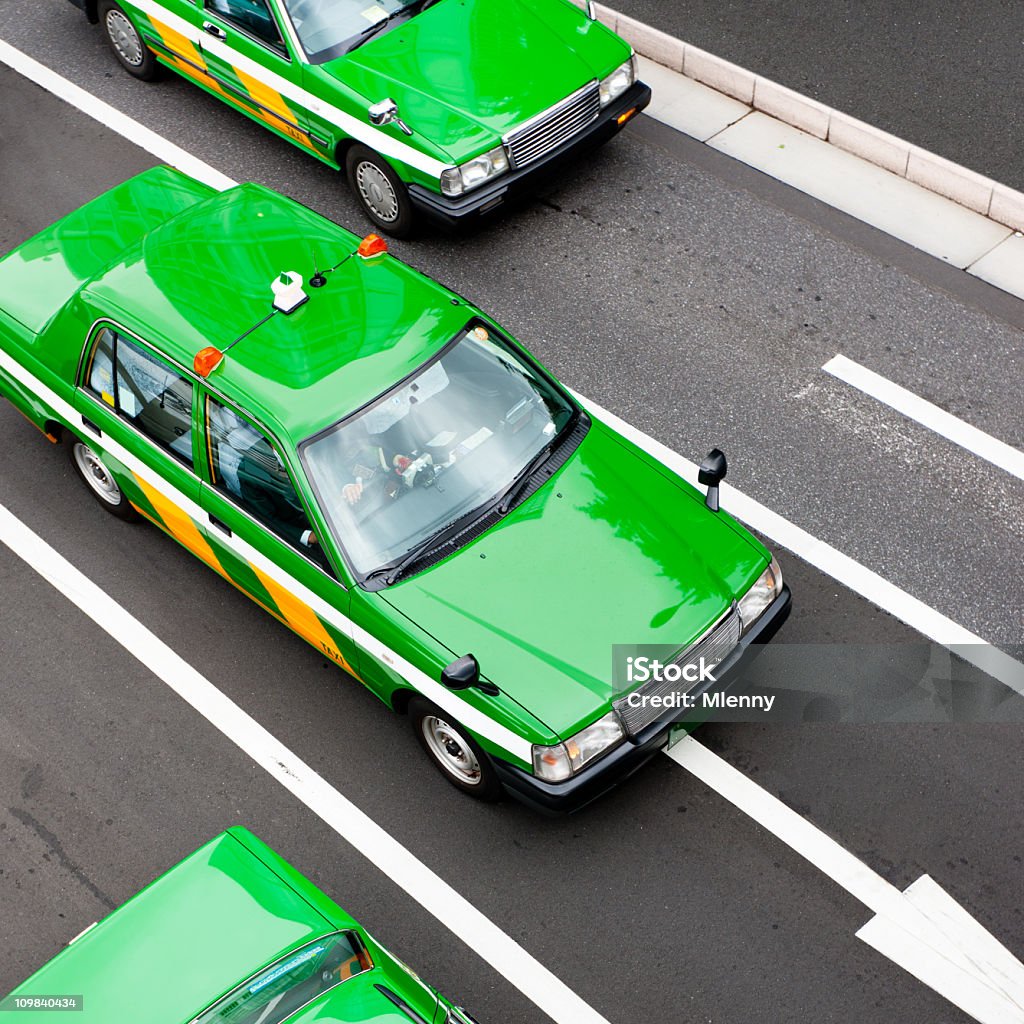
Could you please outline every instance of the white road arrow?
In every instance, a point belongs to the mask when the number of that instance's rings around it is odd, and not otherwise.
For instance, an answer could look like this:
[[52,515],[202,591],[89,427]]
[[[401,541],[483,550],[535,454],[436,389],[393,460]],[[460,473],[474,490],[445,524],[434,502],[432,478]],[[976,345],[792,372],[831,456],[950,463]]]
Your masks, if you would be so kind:
[[669,756],[773,834],[874,911],[875,915],[857,932],[857,936],[983,1024],[1024,1024],[1024,966],[928,875],[924,875],[902,893],[829,836],[688,735],[668,750]]

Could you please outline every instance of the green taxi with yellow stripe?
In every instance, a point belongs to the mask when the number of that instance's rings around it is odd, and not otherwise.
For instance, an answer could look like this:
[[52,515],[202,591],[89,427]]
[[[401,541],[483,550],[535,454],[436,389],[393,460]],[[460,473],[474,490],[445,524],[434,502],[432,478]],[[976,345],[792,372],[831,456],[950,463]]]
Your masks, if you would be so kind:
[[627,43],[569,0],[72,0],[92,21],[100,23],[121,66],[140,79],[153,79],[161,67],[170,68],[331,166],[344,170],[356,199],[376,227],[397,236],[407,236],[421,217],[450,225],[478,218],[535,189],[538,178],[555,176],[583,151],[609,139],[650,102],[650,88],[637,80],[635,59]]
[[0,259],[0,391],[52,441],[64,445],[75,471],[103,509],[123,520],[150,520],[410,721],[417,740],[446,779],[466,793],[491,800],[506,791],[543,810],[572,810],[601,793],[664,747],[672,722],[647,693],[625,693],[613,678],[612,644],[656,644],[713,658],[714,676],[703,688],[728,686],[744,660],[776,631],[789,612],[790,594],[769,551],[717,505],[720,452],[704,466],[705,496],[602,422],[481,309],[394,258],[379,235],[362,239],[271,190],[247,183],[220,193],[174,170],[156,167],[94,200]]

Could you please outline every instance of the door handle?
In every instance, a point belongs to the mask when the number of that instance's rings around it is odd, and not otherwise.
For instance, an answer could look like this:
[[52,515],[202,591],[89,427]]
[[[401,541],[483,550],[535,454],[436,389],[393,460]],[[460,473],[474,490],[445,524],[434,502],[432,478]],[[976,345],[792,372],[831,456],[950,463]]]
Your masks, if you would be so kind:
[[207,21],[202,24],[203,31],[212,36],[222,41],[226,39],[226,31],[212,22]]
[[95,423],[83,415],[82,418],[82,425],[98,437],[102,437],[102,431]]
[[232,531],[229,526],[211,514],[208,517],[211,525],[228,537],[232,537]]

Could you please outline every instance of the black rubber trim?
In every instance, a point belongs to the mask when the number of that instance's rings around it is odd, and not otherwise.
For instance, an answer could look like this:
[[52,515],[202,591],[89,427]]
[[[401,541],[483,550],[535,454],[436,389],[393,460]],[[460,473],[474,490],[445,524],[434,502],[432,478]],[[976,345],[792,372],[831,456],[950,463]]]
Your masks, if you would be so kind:
[[[666,745],[674,719],[669,718],[650,725],[631,740],[627,740],[589,768],[561,783],[544,782],[523,769],[492,756],[492,762],[507,793],[534,809],[546,814],[564,814],[578,811],[632,775]],[[697,696],[712,689],[726,691],[737,681],[790,615],[792,604],[790,588],[784,584],[783,591],[716,671],[717,681],[689,691]]]
[[601,111],[597,119],[583,131],[544,157],[519,170],[508,172],[490,183],[461,196],[450,197],[415,183],[408,185],[411,200],[419,213],[437,223],[453,227],[486,215],[514,200],[532,194],[540,182],[551,176],[565,165],[578,159],[580,155],[604,143],[625,126],[617,123],[617,118],[633,108],[638,113],[648,106],[651,98],[651,89],[643,82],[636,82],[625,94]]

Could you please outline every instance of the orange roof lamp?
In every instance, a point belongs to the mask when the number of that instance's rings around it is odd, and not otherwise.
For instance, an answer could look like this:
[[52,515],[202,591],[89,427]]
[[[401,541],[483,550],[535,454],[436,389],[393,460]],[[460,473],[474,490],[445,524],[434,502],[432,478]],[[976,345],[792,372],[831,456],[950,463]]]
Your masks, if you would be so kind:
[[375,233],[371,233],[362,240],[357,249],[357,252],[360,257],[366,259],[388,252],[387,244],[383,238]]
[[208,346],[197,353],[194,359],[194,371],[199,377],[207,378],[212,371],[221,363],[225,354],[215,347]]

